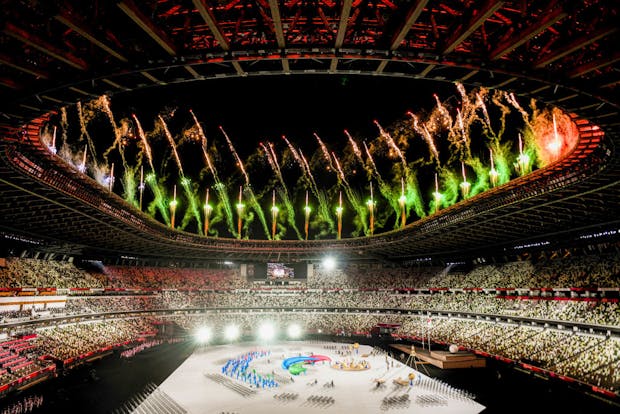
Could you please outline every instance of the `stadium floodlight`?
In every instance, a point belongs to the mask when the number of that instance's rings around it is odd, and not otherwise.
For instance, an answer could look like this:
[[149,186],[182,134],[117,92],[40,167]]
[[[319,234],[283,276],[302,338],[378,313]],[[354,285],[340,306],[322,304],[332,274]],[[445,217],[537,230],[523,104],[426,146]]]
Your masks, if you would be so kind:
[[268,322],[265,322],[259,326],[258,333],[259,338],[263,340],[270,340],[274,338],[276,333],[276,331],[274,325]]
[[211,330],[207,327],[201,327],[196,331],[195,336],[196,339],[198,343],[204,344],[208,342],[211,338]]
[[293,324],[288,327],[287,331],[289,338],[293,339],[297,339],[301,337],[302,333],[302,331],[301,327],[297,324]]
[[239,338],[240,333],[239,328],[235,325],[230,325],[225,328],[224,336],[225,335],[226,340],[233,341]]
[[324,269],[329,271],[335,269],[336,265],[336,261],[334,257],[329,256],[324,258],[322,264]]

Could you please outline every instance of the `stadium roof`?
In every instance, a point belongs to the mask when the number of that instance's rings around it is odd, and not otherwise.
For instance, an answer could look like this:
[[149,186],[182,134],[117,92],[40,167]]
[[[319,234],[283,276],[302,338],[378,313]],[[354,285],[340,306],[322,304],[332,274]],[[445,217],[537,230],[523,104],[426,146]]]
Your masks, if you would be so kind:
[[[44,249],[94,256],[166,257],[197,260],[234,258],[287,261],[318,258],[328,249],[356,258],[413,259],[431,255],[456,256],[570,239],[590,232],[618,228],[619,199],[618,92],[620,61],[617,1],[436,1],[294,0],[224,1],[184,0],[85,2],[4,1],[0,54],[0,79],[3,132],[0,174],[2,213],[0,225],[6,236],[43,243]],[[335,241],[255,241],[206,238],[168,229],[50,156],[37,137],[44,115],[79,100],[160,85],[244,76],[280,75],[305,73],[356,74],[461,82],[467,85],[506,90],[564,108],[577,121],[582,138],[574,152],[563,160],[396,231],[373,237]]]

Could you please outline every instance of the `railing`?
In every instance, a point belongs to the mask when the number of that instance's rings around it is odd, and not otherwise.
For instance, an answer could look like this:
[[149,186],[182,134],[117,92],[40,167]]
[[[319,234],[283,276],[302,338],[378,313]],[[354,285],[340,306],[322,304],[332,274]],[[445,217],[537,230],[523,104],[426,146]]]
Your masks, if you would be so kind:
[[437,316],[437,317],[479,320],[506,323],[516,323],[528,326],[561,326],[567,329],[576,328],[581,331],[606,335],[611,334],[620,336],[620,326],[610,326],[568,321],[539,318],[532,318],[508,315],[481,313],[462,311],[427,309],[371,308],[311,307],[194,307],[190,308],[166,308],[142,310],[132,310],[66,315],[26,321],[12,322],[0,324],[0,329],[15,329],[23,327],[33,328],[57,325],[61,323],[75,323],[85,321],[126,319],[147,316],[157,316],[181,314],[231,314],[248,313],[252,314],[267,313],[290,313],[294,314],[315,313],[320,314],[324,313],[378,315],[396,315],[418,317]]

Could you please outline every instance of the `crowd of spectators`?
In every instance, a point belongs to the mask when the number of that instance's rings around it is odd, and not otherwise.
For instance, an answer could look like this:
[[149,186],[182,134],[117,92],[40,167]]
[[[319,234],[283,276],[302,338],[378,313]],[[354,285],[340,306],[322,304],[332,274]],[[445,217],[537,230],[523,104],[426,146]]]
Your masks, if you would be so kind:
[[[620,288],[620,254],[601,254],[592,256],[566,257],[536,262],[525,261],[477,266],[470,270],[421,266],[411,268],[383,267],[379,264],[351,264],[329,271],[317,264],[305,284],[261,290],[241,277],[238,269],[198,269],[106,266],[101,274],[89,274],[70,263],[29,259],[8,259],[6,268],[0,270],[0,287],[121,288],[120,292],[92,291],[68,294],[65,308],[49,310],[55,315],[99,314],[113,311],[218,309],[212,312],[170,317],[172,321],[189,331],[206,324],[217,330],[233,322],[249,333],[267,318],[282,327],[294,321],[310,331],[344,335],[368,332],[378,323],[400,323],[398,334],[458,345],[529,364],[615,391],[620,389],[620,340],[614,336],[593,334],[557,328],[557,322],[576,322],[607,327],[620,327],[620,307],[617,297],[610,300],[597,292],[573,295],[570,291],[553,293],[564,297],[528,296],[528,288]],[[113,345],[137,340],[141,332],[152,330],[150,317],[68,324],[39,329],[37,338],[32,341],[36,355],[66,360]],[[542,319],[549,322],[546,326],[498,322],[493,315]],[[6,321],[26,317],[31,310],[0,312],[0,317]],[[440,311],[453,313],[450,317],[431,317],[408,311]],[[497,288],[526,289],[524,293],[498,294]],[[483,316],[480,320],[457,317],[457,313],[472,313]],[[382,314],[379,309],[399,309],[401,314]],[[0,381],[13,378],[12,373],[0,371]],[[474,290],[458,291],[467,288],[482,288]],[[418,289],[407,293],[406,288]]]
[[[527,260],[497,264],[478,265],[467,272],[451,266],[443,267],[421,266],[407,267],[386,267],[380,264],[357,263],[343,264],[337,269],[328,269],[317,263],[305,282],[296,287],[316,289],[393,289],[416,288],[503,288],[620,287],[620,254],[607,253],[542,260],[535,263]],[[51,260],[8,258],[5,267],[0,269],[0,288],[32,287],[81,288],[89,287],[95,288],[184,289],[234,289],[251,287],[252,283],[241,276],[238,268],[190,268],[168,267],[104,266],[101,273],[82,271],[71,263]]]
[[[495,293],[482,290],[468,291],[419,291],[415,294],[397,294],[397,290],[407,287],[468,288],[480,287],[487,288],[507,287],[526,288],[541,286],[569,287],[582,285],[617,286],[619,282],[620,259],[618,255],[605,254],[549,260],[535,264],[528,261],[478,266],[466,273],[450,272],[450,267],[442,269],[425,266],[413,268],[383,268],[378,264],[352,264],[330,272],[319,266],[310,274],[306,285],[269,290],[249,289],[252,285],[240,277],[238,269],[191,269],[136,267],[106,267],[102,274],[94,275],[81,271],[70,263],[29,259],[8,259],[6,268],[0,271],[0,276],[11,280],[10,285],[68,286],[71,281],[75,281],[75,286],[100,286],[148,289],[140,294],[88,296],[68,296],[65,308],[47,308],[46,312],[52,315],[65,314],[69,315],[101,313],[113,311],[200,308],[216,307],[221,308],[333,308],[392,308],[406,310],[428,310],[514,316],[612,326],[620,326],[620,307],[617,301],[602,300],[598,297],[573,298],[523,297],[512,296],[508,299]],[[40,315],[30,309],[2,311],[0,305],[0,321],[9,322]],[[23,283],[17,283],[19,271],[24,273]],[[44,274],[52,275],[48,280]]]
[[386,289],[419,287],[426,286],[427,281],[433,278],[446,273],[446,268],[425,266],[415,267],[383,267],[379,264],[357,264],[353,263],[334,269],[326,268],[322,265],[315,265],[312,273],[307,276],[307,287],[318,289],[330,288],[351,289],[379,288]]
[[620,287],[620,254],[603,254],[558,258],[538,262],[522,261],[494,264],[480,265],[467,272],[459,271],[451,271],[450,267],[442,268],[423,266],[408,268],[381,268],[370,265],[350,265],[334,270],[328,270],[321,266],[315,266],[315,270],[308,278],[308,287],[317,288],[331,287],[338,288],[464,288],[537,288],[582,287]]
[[78,296],[68,297],[64,309],[64,313],[71,315],[86,314],[98,314],[108,312],[113,312],[137,310],[142,310],[163,309],[165,306],[162,300],[165,294],[154,294],[150,295],[110,295],[88,296]]
[[137,340],[142,334],[151,330],[152,326],[147,318],[136,318],[105,321],[100,321],[66,325],[59,325],[52,328],[38,330],[38,335],[34,342],[36,352],[42,356],[48,356],[54,359],[62,361],[92,352],[111,346]]
[[116,311],[212,308],[263,308],[274,309],[283,308],[292,309],[315,308],[355,308],[444,311],[509,316],[610,326],[620,326],[620,306],[617,301],[585,300],[555,300],[547,298],[509,299],[490,293],[478,292],[418,294],[398,294],[393,291],[326,291],[284,290],[277,293],[257,290],[231,290],[214,292],[202,291],[164,291],[146,295],[68,297],[65,309],[66,314],[83,314]]
[[6,258],[6,267],[0,268],[0,287],[5,288],[28,287],[84,288],[89,287],[99,288],[104,287],[105,282],[102,278],[88,273],[79,269],[72,263],[65,261],[43,260],[27,258]]
[[106,266],[104,270],[108,287],[121,288],[164,289],[203,289],[226,288],[238,288],[245,285],[246,281],[240,277],[238,269],[209,269],[164,267],[139,267],[117,266]]

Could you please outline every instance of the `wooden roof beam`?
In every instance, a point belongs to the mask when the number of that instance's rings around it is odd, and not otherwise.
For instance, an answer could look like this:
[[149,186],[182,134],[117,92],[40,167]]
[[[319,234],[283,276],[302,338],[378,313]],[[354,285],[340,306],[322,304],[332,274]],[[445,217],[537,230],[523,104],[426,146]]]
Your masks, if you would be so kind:
[[221,48],[226,51],[230,50],[230,45],[228,39],[224,35],[220,28],[218,23],[209,6],[207,5],[206,0],[192,0],[193,3],[213,34]]
[[571,70],[568,70],[567,73],[568,77],[572,79],[586,74],[595,70],[597,70],[620,61],[620,52],[617,52],[611,56],[598,59],[585,64],[580,65]]
[[[231,62],[234,68],[239,76],[247,76],[247,72],[244,71],[241,65],[237,60]],[[286,71],[286,65],[283,64],[283,67]]]
[[283,30],[279,8],[278,1],[276,0],[269,0],[270,10],[276,36],[278,47],[282,50],[285,46],[285,42]]
[[400,28],[396,31],[390,42],[390,50],[396,50],[400,45],[405,38],[408,33],[421,14],[424,8],[428,2],[428,0],[414,0],[411,5],[408,11],[407,16]]
[[11,23],[6,23],[4,30],[4,33],[60,61],[76,69],[84,71],[88,69],[88,64],[83,60],[66,51],[62,50],[33,34],[27,32]]
[[344,0],[343,3],[341,12],[339,22],[338,30],[336,35],[335,48],[338,49],[342,47],[344,40],[345,36],[351,9],[352,0]]
[[[286,45],[285,40],[279,7],[277,0],[269,0],[270,10],[277,42],[279,48],[284,49]],[[284,58],[281,61],[285,73],[290,73],[290,68],[288,59]]]
[[95,45],[122,62],[128,62],[128,59],[108,45],[96,38],[92,30],[85,27],[83,23],[79,21],[67,11],[63,10],[58,15],[54,16],[56,20],[68,27]]
[[49,74],[45,72],[40,70],[39,68],[35,68],[24,62],[20,62],[13,57],[0,53],[0,63],[22,72],[26,73],[38,78],[47,79],[49,78]]
[[141,12],[133,1],[134,0],[122,0],[117,6],[144,31],[164,49],[170,56],[177,56],[177,48],[165,32],[156,26],[145,14]]
[[376,74],[382,74],[386,67],[389,61],[387,60],[382,60],[375,71]]
[[[343,45],[349,18],[352,4],[352,0],[344,0],[343,3],[339,21],[338,30],[336,35],[335,46],[336,49],[340,49]],[[336,71],[338,63],[338,59],[339,58],[335,57],[331,60],[329,72],[333,73]]]
[[466,22],[458,24],[452,31],[452,35],[447,40],[441,52],[443,54],[447,54],[453,51],[466,39],[472,34],[488,19],[498,10],[503,6],[504,1],[486,0],[483,4],[478,7],[474,7],[469,18]]
[[492,50],[489,56],[490,60],[496,60],[511,52],[555,23],[568,15],[568,13],[561,7],[554,4],[551,8],[552,9],[542,12],[537,20],[533,22],[529,22],[523,30],[517,30],[511,35],[499,41],[498,45]]
[[586,33],[581,37],[574,40],[568,44],[555,50],[551,53],[545,56],[544,56],[533,65],[535,69],[540,69],[574,52],[599,40],[613,33],[619,29],[616,27],[609,27],[593,32],[595,33]]

